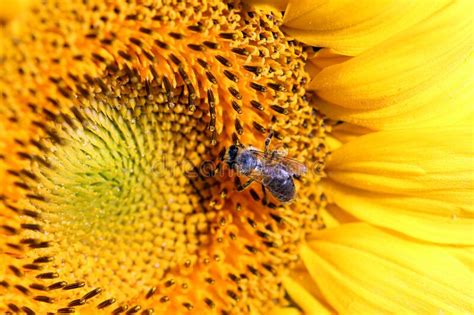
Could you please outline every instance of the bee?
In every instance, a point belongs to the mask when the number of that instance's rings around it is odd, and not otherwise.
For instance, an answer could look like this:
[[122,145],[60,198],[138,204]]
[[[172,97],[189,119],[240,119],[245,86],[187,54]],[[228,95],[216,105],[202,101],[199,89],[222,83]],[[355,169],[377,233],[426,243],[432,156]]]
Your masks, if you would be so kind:
[[254,182],[261,183],[264,194],[266,189],[279,201],[284,203],[292,201],[295,197],[296,191],[294,182],[294,178],[298,178],[306,173],[307,170],[304,164],[292,159],[286,157],[286,151],[274,150],[269,149],[270,143],[274,132],[270,132],[269,136],[266,138],[264,152],[250,146],[248,147],[241,145],[233,145],[228,149],[226,162],[230,169],[235,170],[238,174],[243,175],[249,178],[247,182],[240,186],[237,190],[241,191],[247,188]]

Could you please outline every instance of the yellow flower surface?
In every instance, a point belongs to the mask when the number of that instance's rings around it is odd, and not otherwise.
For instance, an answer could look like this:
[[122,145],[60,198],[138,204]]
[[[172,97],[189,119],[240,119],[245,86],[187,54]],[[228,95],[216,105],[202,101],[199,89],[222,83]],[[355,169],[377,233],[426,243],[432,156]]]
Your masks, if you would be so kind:
[[[474,312],[474,212],[473,75],[473,4],[469,1],[401,1],[148,1],[73,1],[5,1],[0,8],[0,312],[10,314],[282,314],[457,314]],[[285,151],[289,157],[305,164],[308,170],[304,177],[295,176],[296,196],[290,203],[282,203],[257,181],[240,192],[248,178],[229,169],[227,149],[234,144],[262,149],[269,134],[274,135],[269,149]]]
[[418,127],[436,127],[456,124],[467,117],[472,116],[474,109],[472,102],[474,95],[474,78],[471,73],[474,68],[473,42],[472,37],[473,18],[466,12],[472,12],[474,6],[472,1],[460,1],[452,4],[423,21],[403,31],[346,62],[322,70],[311,82],[311,88],[317,91],[319,107],[331,117],[376,130]]

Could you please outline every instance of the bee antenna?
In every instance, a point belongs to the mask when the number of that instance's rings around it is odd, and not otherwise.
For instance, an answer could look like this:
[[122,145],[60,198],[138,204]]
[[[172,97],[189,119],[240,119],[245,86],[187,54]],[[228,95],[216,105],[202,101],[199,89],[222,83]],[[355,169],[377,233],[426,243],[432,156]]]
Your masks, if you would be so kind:
[[228,158],[227,162],[230,168],[234,168],[236,161],[236,159],[238,151],[239,150],[237,145],[233,145],[229,147],[228,154]]

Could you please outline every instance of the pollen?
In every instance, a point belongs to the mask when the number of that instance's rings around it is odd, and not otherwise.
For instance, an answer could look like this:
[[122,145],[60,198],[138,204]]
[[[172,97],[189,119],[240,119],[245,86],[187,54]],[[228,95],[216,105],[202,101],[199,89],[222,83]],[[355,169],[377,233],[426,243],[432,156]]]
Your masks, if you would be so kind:
[[[167,314],[171,312],[200,314],[263,313],[275,306],[288,304],[280,279],[298,262],[297,249],[306,234],[319,224],[314,205],[325,198],[315,187],[324,172],[324,162],[328,152],[324,141],[331,124],[311,105],[305,88],[309,78],[304,68],[308,49],[280,32],[281,14],[256,11],[239,2],[201,1],[142,2],[56,1],[32,5],[19,21],[10,21],[1,29],[0,118],[0,311],[31,314],[62,313]],[[305,162],[310,171],[307,177],[296,180],[299,195],[294,203],[281,205],[265,193],[257,183],[241,193],[236,190],[236,174],[212,174],[221,152],[235,143],[262,148],[270,129],[276,134],[272,146],[286,149],[291,157]]]

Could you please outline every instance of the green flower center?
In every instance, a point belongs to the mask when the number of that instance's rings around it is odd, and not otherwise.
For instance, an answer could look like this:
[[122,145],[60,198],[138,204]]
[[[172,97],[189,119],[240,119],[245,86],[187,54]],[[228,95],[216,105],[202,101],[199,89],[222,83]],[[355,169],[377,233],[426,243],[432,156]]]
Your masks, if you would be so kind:
[[[99,286],[106,279],[117,288],[126,287],[138,281],[142,287],[137,289],[135,294],[143,293],[142,290],[151,288],[156,281],[163,278],[169,270],[196,260],[198,248],[202,241],[199,236],[208,230],[203,200],[198,197],[207,191],[201,187],[203,183],[189,175],[193,165],[189,158],[199,158],[197,152],[190,152],[181,144],[187,141],[185,133],[178,132],[190,125],[195,126],[199,125],[200,114],[185,109],[185,105],[178,102],[172,106],[155,102],[164,95],[160,91],[156,95],[146,94],[148,99],[156,97],[154,102],[146,102],[143,106],[135,105],[140,98],[127,97],[122,94],[119,98],[97,92],[93,98],[79,98],[81,105],[54,117],[44,128],[48,135],[39,142],[45,153],[42,157],[42,162],[32,161],[31,173],[38,177],[27,184],[32,187],[31,203],[41,215],[47,229],[45,234],[35,236],[46,242],[55,242],[57,246],[56,260],[66,260],[68,255],[76,257],[75,264],[63,265],[62,272],[87,281],[89,286]],[[101,278],[93,277],[87,268],[80,267],[90,265],[103,271]],[[111,264],[125,271],[117,277],[116,272],[107,272]],[[135,87],[140,94],[140,84]]]

